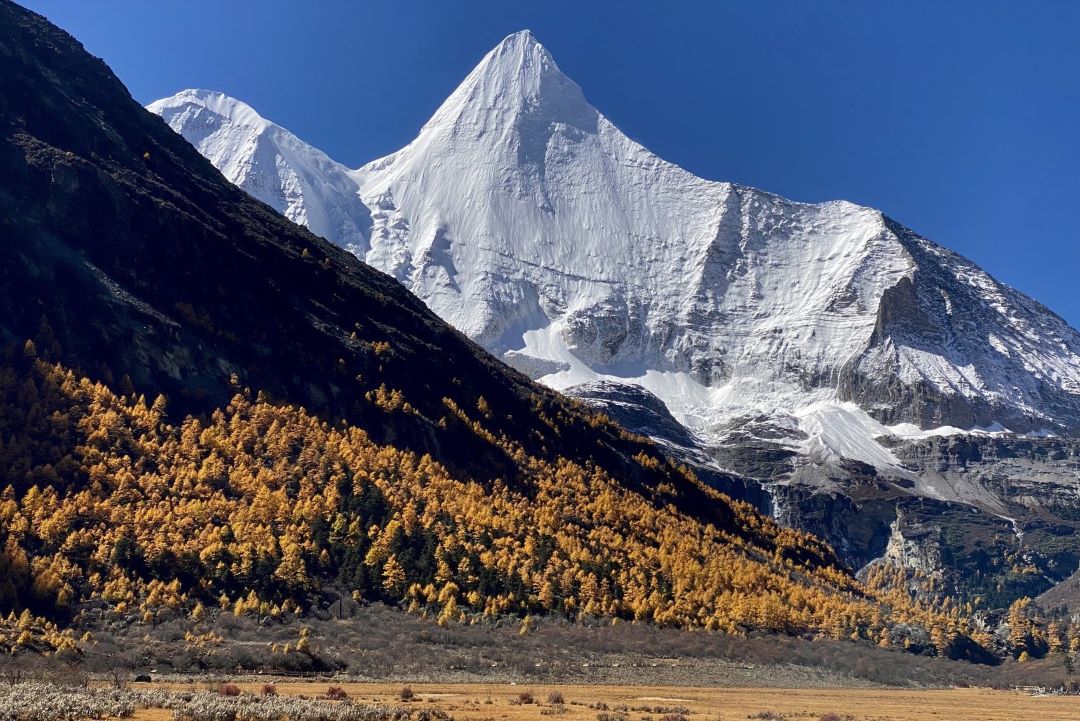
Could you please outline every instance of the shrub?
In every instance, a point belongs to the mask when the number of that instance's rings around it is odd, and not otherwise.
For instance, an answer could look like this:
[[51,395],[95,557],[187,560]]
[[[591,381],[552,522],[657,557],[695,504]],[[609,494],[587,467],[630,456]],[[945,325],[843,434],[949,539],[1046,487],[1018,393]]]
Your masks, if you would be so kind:
[[647,706],[637,707],[632,710],[658,714],[662,716],[669,715],[680,715],[685,716],[691,713],[689,708],[682,706],[669,706],[657,705],[655,706]]
[[[436,709],[420,709],[412,718],[416,721],[453,721],[451,716],[442,710]],[[408,718],[406,715],[398,718]]]
[[661,717],[660,721],[689,721],[688,717],[682,713],[675,712],[677,713],[667,713]]
[[325,697],[330,700],[343,701],[348,698],[348,694],[342,687],[336,686],[330,686],[327,691]]
[[275,685],[271,684],[264,684],[261,688],[261,695],[269,697],[277,696],[277,690]]
[[238,696],[242,693],[240,687],[232,683],[226,683],[219,686],[218,692],[220,695],[232,697]]
[[529,691],[522,691],[517,695],[516,699],[511,700],[511,704],[520,705],[535,704],[535,697],[533,693]]
[[547,699],[548,704],[561,705],[565,703],[564,697],[562,693],[557,691],[553,691],[548,694]]
[[599,712],[596,717],[597,721],[628,721],[628,714],[621,712]]
[[400,690],[399,695],[400,700],[404,702],[410,702],[415,698],[415,694],[413,690],[410,686],[405,686]]

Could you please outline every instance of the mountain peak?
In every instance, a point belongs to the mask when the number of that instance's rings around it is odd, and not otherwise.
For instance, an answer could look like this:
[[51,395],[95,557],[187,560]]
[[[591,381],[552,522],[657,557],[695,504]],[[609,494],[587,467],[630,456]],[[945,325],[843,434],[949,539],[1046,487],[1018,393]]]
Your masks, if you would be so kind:
[[174,110],[186,107],[204,108],[240,126],[248,127],[260,132],[275,125],[264,118],[249,105],[237,99],[218,91],[203,89],[185,89],[172,96],[155,101],[146,108],[158,115],[166,115],[168,110]]
[[530,29],[526,28],[510,34],[505,37],[496,47],[496,49],[506,46],[535,46],[544,49]]
[[146,108],[163,118],[171,128],[182,135],[216,166],[226,178],[295,222],[306,226],[319,235],[334,237],[339,244],[350,250],[366,249],[367,210],[356,194],[356,185],[348,176],[348,169],[282,127],[263,117],[247,104],[220,92],[201,89],[188,89],[152,103]]
[[598,113],[586,101],[579,86],[562,72],[547,49],[526,29],[509,35],[487,53],[424,127],[425,132],[439,128],[460,128],[468,126],[484,131],[520,127],[513,119],[525,115],[546,125],[554,121],[577,126],[590,122],[594,127]]
[[550,53],[536,38],[530,30],[524,29],[507,36],[486,55],[479,65],[483,66],[490,60],[505,67],[507,62],[512,66],[522,67],[537,60],[546,61],[536,66],[540,70],[558,70]]

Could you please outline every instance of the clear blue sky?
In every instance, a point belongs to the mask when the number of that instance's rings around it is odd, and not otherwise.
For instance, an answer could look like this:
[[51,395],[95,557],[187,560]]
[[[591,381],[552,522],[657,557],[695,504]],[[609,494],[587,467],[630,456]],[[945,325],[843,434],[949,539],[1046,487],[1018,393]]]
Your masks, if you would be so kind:
[[147,102],[191,86],[221,90],[253,105],[259,112],[352,167],[403,146],[486,51],[510,32],[529,27],[598,109],[629,135],[661,156],[708,178],[741,182],[806,202],[842,198],[880,208],[907,226],[973,259],[998,278],[1028,293],[1080,327],[1080,233],[1075,222],[1080,196],[1080,2],[836,1],[655,2],[379,0],[262,1],[25,0],[106,60],[139,101]]

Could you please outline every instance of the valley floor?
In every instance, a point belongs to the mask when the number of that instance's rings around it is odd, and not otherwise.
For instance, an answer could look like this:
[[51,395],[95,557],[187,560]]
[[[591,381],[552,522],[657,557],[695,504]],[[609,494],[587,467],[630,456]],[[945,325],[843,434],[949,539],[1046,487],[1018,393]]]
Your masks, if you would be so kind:
[[[647,719],[695,721],[733,721],[741,719],[785,720],[888,721],[1068,721],[1080,718],[1080,697],[1036,695],[1019,691],[1001,691],[979,688],[926,690],[874,689],[806,689],[718,688],[675,686],[460,684],[415,684],[410,687],[416,695],[407,706],[445,711],[456,721],[643,721]],[[340,683],[351,701],[401,706],[401,684],[377,683]],[[325,680],[274,684],[278,695],[315,697],[327,693]],[[134,717],[143,721],[168,721],[172,713],[164,710],[143,710]],[[259,694],[265,682],[238,683],[243,692]],[[152,685],[178,691],[193,688],[191,683],[175,682]],[[132,684],[133,688],[152,686],[148,684]],[[534,701],[522,703],[530,693]],[[554,703],[560,694],[564,703]]]
[[[216,614],[197,622],[184,618],[154,624],[100,622],[77,629],[93,635],[70,670],[46,661],[40,677],[50,680],[73,673],[97,676],[151,674],[155,680],[204,683],[212,678],[328,678],[384,684],[464,684],[468,687],[545,688],[549,685],[612,687],[662,686],[679,687],[872,690],[887,687],[933,689],[957,686],[1008,688],[1080,688],[1074,661],[1058,652],[1023,664],[1008,660],[995,667],[883,649],[873,644],[761,634],[745,637],[708,632],[689,632],[634,623],[583,625],[548,619],[537,621],[532,631],[522,636],[519,621],[439,625],[378,603],[348,608],[343,619],[321,610],[301,621],[261,623],[249,617]],[[11,663],[25,667],[26,659],[0,659],[0,676]],[[308,646],[304,653],[297,650],[302,638]]]

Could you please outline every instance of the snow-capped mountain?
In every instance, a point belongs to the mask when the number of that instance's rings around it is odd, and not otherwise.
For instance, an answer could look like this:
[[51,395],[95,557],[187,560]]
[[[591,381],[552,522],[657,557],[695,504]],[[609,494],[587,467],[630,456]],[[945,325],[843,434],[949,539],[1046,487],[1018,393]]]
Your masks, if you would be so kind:
[[803,457],[828,462],[849,458],[902,473],[897,456],[877,438],[979,430],[1066,434],[1080,427],[1080,334],[1042,305],[991,278],[972,263],[908,230],[875,210],[843,202],[802,204],[748,187],[702,179],[657,157],[624,135],[595,108],[527,30],[510,36],[487,54],[405,149],[351,171],[237,101],[217,93],[190,90],[149,105],[239,186],[401,281],[445,319],[509,363],[559,390],[596,380],[639,384],[664,401],[676,418],[700,437],[713,441],[760,426],[762,417]]

